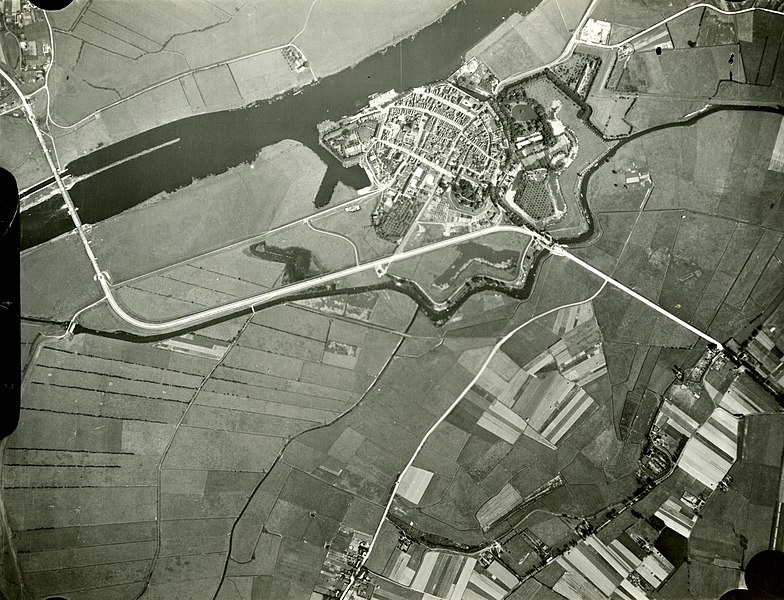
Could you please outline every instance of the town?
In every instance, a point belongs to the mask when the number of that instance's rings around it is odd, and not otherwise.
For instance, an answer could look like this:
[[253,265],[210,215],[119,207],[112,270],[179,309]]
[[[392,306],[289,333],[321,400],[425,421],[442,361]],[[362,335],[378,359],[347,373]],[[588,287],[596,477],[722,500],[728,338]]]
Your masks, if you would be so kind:
[[362,165],[373,186],[383,191],[371,217],[377,236],[390,241],[402,240],[410,232],[415,222],[433,224],[440,218],[446,235],[483,228],[500,222],[505,215],[513,222],[540,229],[559,221],[567,210],[553,177],[570,165],[577,151],[577,137],[558,119],[559,101],[549,110],[534,98],[527,96],[524,85],[513,86],[493,98],[463,89],[451,80],[466,82],[463,69],[452,78],[398,94],[393,90],[373,97],[364,110],[337,123],[322,124],[320,142],[346,166]]
[[698,600],[754,591],[755,573],[784,573],[784,76],[784,0],[689,1],[536,0],[530,8],[514,0],[339,0],[260,2],[74,0],[66,10],[40,11],[43,0],[0,0],[0,166],[16,178],[20,194],[20,367],[11,369],[20,402],[1,428],[2,598],[172,598],[258,600]]
[[[356,582],[354,597],[421,598],[415,592],[458,598],[469,585],[475,594],[461,597],[503,598],[513,590],[523,597],[535,598],[547,588],[567,598],[648,598],[683,570],[686,541],[721,565],[739,569],[747,546],[763,547],[768,540],[740,538],[740,544],[710,550],[706,541],[721,535],[698,521],[732,488],[731,468],[759,468],[740,461],[770,426],[752,420],[753,429],[743,423],[743,417],[780,412],[781,385],[771,377],[782,362],[771,354],[781,315],[780,307],[745,343],[730,339],[725,347],[711,343],[689,370],[670,365],[676,381],[655,391],[651,377],[659,352],[646,357],[618,412],[619,443],[628,445],[635,479],[626,496],[580,515],[565,513],[519,528],[534,508],[557,506],[567,484],[560,472],[533,490],[508,483],[475,513],[490,545],[464,546],[440,534],[440,526],[417,510],[438,472],[414,465],[402,476],[384,526],[376,534],[383,549],[360,559],[351,553],[322,572],[325,590],[343,592]],[[596,54],[575,52],[569,60],[539,74],[502,85],[483,62],[472,57],[449,79],[399,93],[393,90],[370,98],[368,106],[355,115],[320,125],[320,143],[346,166],[361,165],[379,196],[370,219],[375,234],[402,250],[460,233],[511,223],[538,234],[551,253],[580,237],[586,218],[576,192],[585,173],[600,164],[613,146],[613,138],[597,131],[585,102],[602,63]],[[595,400],[580,387],[607,373],[601,337],[588,335],[590,320],[561,343],[571,351],[563,358],[555,345],[526,365],[517,365],[505,355],[497,374],[519,372],[480,417],[477,426],[513,445],[523,433],[558,454],[561,431],[537,428],[517,415],[544,409],[523,408],[526,386],[553,375],[536,372],[547,360],[570,365],[569,384],[538,399],[557,415],[569,413],[568,427],[577,427],[593,408]],[[617,160],[611,185],[641,196],[643,208],[655,185],[643,154]],[[775,521],[769,528],[775,548],[782,527]],[[680,283],[702,276],[698,268],[678,278]],[[512,397],[514,414],[497,403]],[[589,371],[578,376],[576,364],[583,361]],[[476,391],[487,400],[488,390]]]

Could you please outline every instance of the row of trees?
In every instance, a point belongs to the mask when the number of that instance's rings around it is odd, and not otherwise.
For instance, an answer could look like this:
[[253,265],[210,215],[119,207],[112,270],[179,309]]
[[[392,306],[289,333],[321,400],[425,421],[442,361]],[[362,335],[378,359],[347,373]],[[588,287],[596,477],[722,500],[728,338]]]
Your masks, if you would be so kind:
[[485,196],[484,189],[480,186],[476,185],[462,177],[452,183],[451,189],[456,200],[462,205],[472,210],[476,209],[484,203]]
[[587,127],[600,137],[604,135],[593,124],[590,120],[592,113],[592,107],[572,88],[567,85],[558,75],[548,68],[544,70],[545,75],[561,92],[578,105],[579,109],[577,117],[582,120]]
[[[539,102],[527,95],[522,84],[518,84],[502,91],[498,96],[498,100],[493,107],[498,115],[508,139],[512,141],[517,137],[539,132],[542,134],[544,144],[550,147],[557,142],[551,125],[547,119],[547,111]],[[514,118],[511,113],[512,106],[520,103],[524,103],[531,107],[536,114],[535,120],[521,122]]]

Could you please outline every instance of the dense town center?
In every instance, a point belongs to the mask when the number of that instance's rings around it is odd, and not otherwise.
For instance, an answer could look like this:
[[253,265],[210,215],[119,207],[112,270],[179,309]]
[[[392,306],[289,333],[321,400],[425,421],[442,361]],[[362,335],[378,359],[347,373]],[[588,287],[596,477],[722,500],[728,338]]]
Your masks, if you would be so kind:
[[0,599],[17,600],[713,600],[784,569],[784,0],[148,0],[73,0],[61,11],[39,9],[37,0],[0,0],[0,172],[16,182],[19,204],[2,197],[12,224],[2,237],[21,266],[3,315],[16,327],[5,339],[13,346],[0,440]]
[[[443,81],[399,94],[392,91],[373,97],[366,109],[337,123],[325,123],[322,130],[322,143],[347,166],[361,163],[373,184],[384,192],[373,213],[373,222],[379,236],[392,240],[403,238],[419,216],[440,215],[445,222],[465,224],[467,230],[500,221],[502,211],[514,222],[519,220],[534,227],[552,224],[565,215],[565,205],[552,177],[569,166],[577,153],[577,136],[558,118],[562,101],[555,97],[546,109],[534,96],[527,96],[523,85],[514,86],[495,97],[486,88],[495,82],[487,75],[470,93],[450,81]],[[464,81],[466,69],[478,68],[475,62],[460,70],[455,78]]]

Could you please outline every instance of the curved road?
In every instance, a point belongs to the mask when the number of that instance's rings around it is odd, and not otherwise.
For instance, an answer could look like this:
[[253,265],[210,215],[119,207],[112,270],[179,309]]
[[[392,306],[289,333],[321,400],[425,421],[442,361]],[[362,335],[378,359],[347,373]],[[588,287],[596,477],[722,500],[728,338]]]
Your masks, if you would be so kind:
[[19,96],[63,197],[78,234],[95,273],[95,278],[101,287],[106,301],[118,317],[130,325],[143,330],[159,332],[188,327],[238,311],[246,309],[302,291],[336,281],[342,278],[469,240],[496,232],[512,232],[524,234],[537,240],[552,253],[566,258],[588,270],[625,293],[633,297],[719,348],[723,348],[722,344],[705,333],[667,311],[638,293],[570,253],[564,248],[538,233],[525,227],[499,225],[457,236],[418,248],[296,283],[247,298],[164,322],[150,322],[141,320],[127,313],[115,298],[107,273],[101,269],[89,243],[75,207],[55,165],[38,124],[30,103],[14,81],[3,70],[1,74]]
[[[101,287],[105,299],[117,316],[130,325],[146,331],[164,332],[197,324],[315,287],[334,282],[342,278],[476,238],[498,232],[511,232],[529,236],[554,255],[564,257],[603,280],[601,287],[588,301],[597,296],[608,284],[613,286],[722,350],[722,344],[697,328],[670,313],[642,295],[569,252],[564,247],[554,243],[547,237],[526,227],[499,225],[453,237],[422,247],[406,251],[277,289],[165,322],[147,322],[128,314],[115,298],[107,273],[102,271],[92,250],[74,205],[56,167],[28,99],[9,75],[0,69],[0,73],[18,95],[66,204],[69,213],[95,273],[95,279]],[[412,463],[430,435],[460,401],[474,382],[472,382],[426,434],[396,482],[385,512],[385,517],[393,501],[403,474]],[[575,32],[558,58],[547,66],[563,60],[569,56],[577,45],[577,36],[598,0],[593,0],[585,12]],[[498,342],[477,375],[475,381],[506,340],[531,321],[527,321]],[[345,599],[356,580],[359,568],[352,573],[350,580],[341,597]],[[698,4],[680,12],[663,21],[668,21],[687,11],[701,6],[724,12],[710,5]],[[663,24],[660,22],[626,41],[627,42]],[[378,536],[377,530],[371,541],[371,548]],[[368,557],[369,551],[361,562],[360,568]],[[528,72],[517,76],[522,78],[532,73]],[[303,219],[306,224],[311,225],[307,219]]]

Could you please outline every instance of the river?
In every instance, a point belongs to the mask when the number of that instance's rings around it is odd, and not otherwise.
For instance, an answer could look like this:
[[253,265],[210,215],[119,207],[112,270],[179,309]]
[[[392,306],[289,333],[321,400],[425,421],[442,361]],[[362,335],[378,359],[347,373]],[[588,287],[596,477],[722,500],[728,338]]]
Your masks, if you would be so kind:
[[[326,205],[338,181],[359,189],[369,183],[361,167],[345,169],[318,143],[317,123],[329,119],[334,120],[353,113],[366,104],[369,95],[394,88],[399,91],[445,78],[459,67],[466,52],[514,12],[529,12],[540,0],[464,0],[438,21],[394,46],[367,58],[355,66],[306,87],[298,94],[290,93],[273,102],[262,102],[243,109],[199,115],[165,125],[96,151],[69,164],[68,169],[72,175],[86,174],[144,150],[177,138],[180,142],[109,169],[74,186],[70,193],[84,223],[96,223],[130,208],[163,191],[172,191],[211,174],[221,173],[236,165],[253,160],[261,148],[285,139],[294,139],[309,147],[329,166],[315,201],[318,206]],[[72,222],[62,207],[62,199],[57,197],[22,213],[22,248],[29,248],[72,229]]]

